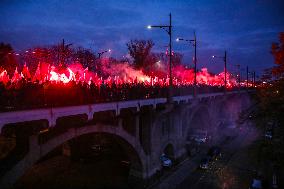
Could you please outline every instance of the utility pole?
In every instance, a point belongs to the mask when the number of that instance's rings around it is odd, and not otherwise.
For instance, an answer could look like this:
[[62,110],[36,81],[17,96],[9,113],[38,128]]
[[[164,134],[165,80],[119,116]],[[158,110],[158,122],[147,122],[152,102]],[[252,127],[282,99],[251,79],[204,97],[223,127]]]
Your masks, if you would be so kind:
[[247,83],[246,81],[246,86],[248,89],[248,84],[249,76],[248,65],[246,68],[246,77]]
[[194,97],[198,96],[197,95],[197,90],[196,92],[197,88],[196,89],[197,82],[197,47],[196,34],[194,30]]
[[256,80],[256,74],[254,70],[254,86],[255,88]]
[[169,72],[170,72],[169,74],[170,78],[169,83],[168,98],[168,102],[172,103],[172,90],[173,86],[172,71],[172,16],[170,12],[169,16],[170,18],[169,22],[170,21],[169,25],[150,25],[146,28],[150,29],[155,28],[160,28],[164,30],[168,33],[169,37],[169,51],[170,49],[169,55],[170,53],[169,62]]
[[190,39],[189,41],[189,39],[179,38],[176,39],[177,42],[181,41],[185,41],[188,42],[193,45],[194,49],[194,62],[193,60],[194,66],[194,97],[196,97],[197,93],[196,89],[197,90],[196,86],[197,84],[197,45],[196,34],[194,30],[194,39]]
[[240,85],[241,81],[240,76],[241,78],[240,73],[240,65],[239,64],[235,65],[237,66],[237,78],[239,90],[240,90]]
[[225,72],[225,76],[224,83],[225,81],[224,85],[225,89],[224,89],[226,93],[227,79],[227,53],[225,50],[224,61],[224,66]]
[[196,86],[197,82],[197,47],[196,34],[194,30],[194,86]]
[[252,86],[255,87],[255,71],[253,71],[252,74]]
[[172,73],[172,17],[170,12],[169,16],[170,18],[169,33],[170,38],[169,40],[170,56],[170,63],[169,67],[170,71],[169,69],[170,75],[170,80],[169,85],[170,83],[169,96],[170,100],[169,100],[171,103],[172,94],[173,96],[172,92],[173,88],[172,90],[173,86]]
[[61,56],[62,60],[61,62],[63,66],[64,64],[65,66],[65,41],[63,38],[62,43],[62,54],[61,52],[62,58]]
[[213,55],[212,58],[219,58],[223,59],[224,63],[224,73],[225,71],[224,76],[224,93],[226,93],[227,83],[227,52],[225,49],[225,53],[224,56],[221,57]]

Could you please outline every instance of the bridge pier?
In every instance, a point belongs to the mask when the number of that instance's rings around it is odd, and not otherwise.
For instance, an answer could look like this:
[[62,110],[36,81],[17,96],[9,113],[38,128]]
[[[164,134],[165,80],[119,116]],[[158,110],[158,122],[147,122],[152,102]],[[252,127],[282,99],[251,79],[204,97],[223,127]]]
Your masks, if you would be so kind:
[[29,137],[29,151],[23,159],[19,162],[10,170],[0,179],[0,183],[1,189],[6,189],[11,188],[16,181],[32,166],[41,155],[41,149],[37,142],[37,136],[34,135]]

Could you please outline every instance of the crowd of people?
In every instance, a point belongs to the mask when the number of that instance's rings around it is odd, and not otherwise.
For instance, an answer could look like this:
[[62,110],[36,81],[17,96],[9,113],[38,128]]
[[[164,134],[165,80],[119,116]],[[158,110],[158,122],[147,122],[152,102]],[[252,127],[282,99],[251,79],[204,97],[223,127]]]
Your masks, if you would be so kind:
[[[43,82],[33,82],[23,79],[15,83],[9,82],[5,84],[0,82],[0,110],[4,111],[26,109],[49,107],[67,106],[76,105],[99,103],[117,101],[121,101],[137,99],[160,98],[168,96],[168,86],[164,85],[147,85],[143,82],[129,83],[123,83],[119,84],[113,83],[109,84],[102,83],[99,85],[94,83],[78,82],[72,81],[67,83],[47,81]],[[193,86],[179,85],[181,86],[173,85],[172,96],[189,95],[194,93]],[[220,87],[211,87],[207,85],[198,85],[197,88],[198,93],[215,92],[220,92],[224,89]]]

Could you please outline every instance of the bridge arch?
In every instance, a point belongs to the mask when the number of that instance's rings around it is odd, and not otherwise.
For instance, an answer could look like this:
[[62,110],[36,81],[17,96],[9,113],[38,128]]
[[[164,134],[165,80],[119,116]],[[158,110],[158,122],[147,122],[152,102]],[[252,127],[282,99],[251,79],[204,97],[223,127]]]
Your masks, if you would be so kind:
[[196,107],[193,107],[193,111],[188,115],[189,119],[187,120],[189,120],[186,130],[185,128],[185,133],[184,137],[187,138],[192,130],[199,129],[205,130],[209,130],[213,128],[212,125],[211,115],[208,106],[203,104]]
[[135,177],[139,179],[144,179],[148,177],[147,173],[146,156],[138,140],[134,137],[129,134],[121,128],[113,126],[97,125],[91,125],[93,126],[88,126],[70,129],[64,133],[49,140],[43,144],[38,144],[38,136],[32,136],[30,140],[30,146],[29,151],[24,158],[20,161],[9,171],[4,175],[0,181],[0,183],[4,188],[8,188],[11,186],[27,171],[39,160],[50,152],[57,147],[70,140],[84,135],[94,133],[105,133],[114,136],[121,145],[123,149],[131,153],[129,156],[129,158],[132,163],[130,169],[130,174]]
[[175,159],[175,154],[176,156],[175,152],[175,148],[173,144],[173,142],[169,142],[167,143],[164,145],[163,145],[162,149],[162,153],[160,154],[164,154],[171,159]]
[[228,97],[218,102],[216,106],[217,108],[215,112],[215,116],[216,122],[219,127],[219,128],[230,127],[234,127],[236,126],[236,122],[238,119],[238,117],[242,109],[244,109],[242,103],[243,105],[242,99],[240,98],[234,98],[234,96],[230,97]]

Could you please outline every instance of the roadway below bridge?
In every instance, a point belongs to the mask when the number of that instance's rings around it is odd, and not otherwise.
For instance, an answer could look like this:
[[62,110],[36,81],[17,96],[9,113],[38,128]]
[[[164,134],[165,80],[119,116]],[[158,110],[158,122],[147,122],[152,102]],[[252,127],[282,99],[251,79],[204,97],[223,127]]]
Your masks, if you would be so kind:
[[[200,153],[193,157],[187,158],[183,163],[169,171],[158,181],[147,189],[189,189],[187,188],[196,189],[217,189],[221,188],[224,189],[231,188],[229,189],[248,188],[252,177],[253,169],[248,163],[248,158],[245,151],[248,146],[259,137],[259,133],[251,122],[246,121],[238,128],[227,128],[226,130],[214,144],[208,144],[203,147]],[[214,145],[221,147],[222,156],[221,158],[210,163],[207,170],[200,169],[199,166],[201,159],[205,157],[209,148]],[[247,180],[243,180],[245,174]]]

